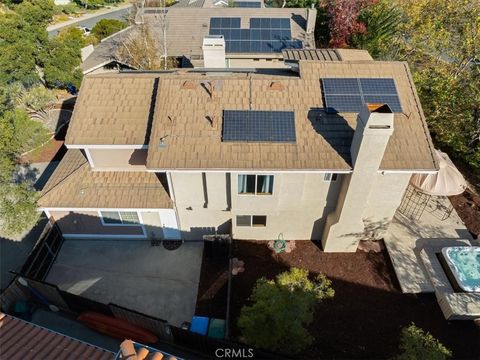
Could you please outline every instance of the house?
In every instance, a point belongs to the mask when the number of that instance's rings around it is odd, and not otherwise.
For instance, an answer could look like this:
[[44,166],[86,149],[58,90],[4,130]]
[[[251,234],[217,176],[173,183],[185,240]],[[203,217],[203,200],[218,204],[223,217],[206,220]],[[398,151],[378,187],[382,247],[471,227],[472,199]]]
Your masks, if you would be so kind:
[[[316,9],[274,8],[216,7],[207,5],[207,1],[189,2],[182,2],[165,10],[165,19],[162,18],[163,10],[158,8],[145,8],[140,10],[136,17],[138,24],[123,30],[102,41],[81,66],[84,74],[106,72],[117,66],[134,68],[136,64],[125,64],[115,56],[116,50],[122,43],[137,36],[142,23],[149,28],[157,41],[159,49],[163,49],[165,42],[168,56],[181,59],[182,67],[197,68],[211,67],[210,59],[213,54],[207,50],[212,46],[221,47],[220,57],[213,55],[217,60],[215,67],[224,68],[284,68],[282,49],[295,47],[305,49],[315,49],[314,33],[316,14]],[[212,37],[222,37],[221,43],[211,41]],[[164,41],[164,28],[166,37]]]
[[407,63],[373,61],[365,51],[345,50],[317,50],[314,60],[307,60],[312,54],[291,55],[294,66],[289,70],[196,71],[116,73],[85,76],[65,141],[68,152],[47,184],[39,201],[39,207],[57,222],[65,237],[154,238],[201,240],[203,235],[230,232],[235,239],[267,240],[280,238],[296,240],[321,240],[325,251],[340,252],[355,251],[361,239],[381,239],[399,205],[412,174],[438,171],[431,140]]
[[73,338],[47,329],[15,317],[0,312],[0,341],[2,358],[9,359],[45,359],[51,360],[58,359],[111,360],[115,358],[114,353],[96,346]]

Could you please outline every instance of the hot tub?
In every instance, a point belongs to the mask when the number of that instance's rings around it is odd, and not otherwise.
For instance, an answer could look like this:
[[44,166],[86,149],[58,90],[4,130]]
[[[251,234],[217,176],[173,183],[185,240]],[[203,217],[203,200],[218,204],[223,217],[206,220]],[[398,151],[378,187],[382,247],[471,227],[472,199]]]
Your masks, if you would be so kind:
[[480,292],[480,246],[474,246],[472,247],[464,246],[452,247],[443,248],[442,251],[443,257],[458,285],[464,292]]

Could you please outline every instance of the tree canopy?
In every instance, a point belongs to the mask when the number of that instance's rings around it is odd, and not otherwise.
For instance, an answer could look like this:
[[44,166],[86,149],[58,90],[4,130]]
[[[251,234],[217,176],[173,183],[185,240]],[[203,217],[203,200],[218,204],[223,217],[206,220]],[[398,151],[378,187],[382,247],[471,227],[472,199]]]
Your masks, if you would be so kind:
[[127,22],[119,20],[113,19],[103,19],[98,22],[95,25],[92,29],[92,33],[97,39],[101,40],[127,27]]
[[334,291],[331,287],[331,282],[323,275],[319,275],[311,281],[307,270],[297,268],[293,268],[286,272],[279,274],[275,280],[259,279],[256,284],[251,295],[252,305],[243,307],[238,321],[238,325],[247,343],[257,347],[286,354],[296,354],[312,343],[313,339],[305,327],[312,322],[315,305],[323,300],[334,297]]

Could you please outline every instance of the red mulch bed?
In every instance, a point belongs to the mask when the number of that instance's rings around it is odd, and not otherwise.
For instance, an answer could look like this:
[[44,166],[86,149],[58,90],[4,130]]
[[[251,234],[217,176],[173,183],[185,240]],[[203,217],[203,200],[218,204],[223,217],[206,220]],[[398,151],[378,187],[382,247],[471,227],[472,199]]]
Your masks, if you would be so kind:
[[42,147],[27,154],[20,159],[19,162],[24,163],[30,163],[49,162],[53,160],[60,151],[62,147],[64,142],[56,139],[53,139],[48,142]]
[[480,196],[474,193],[468,188],[463,194],[458,195],[449,197],[451,202],[459,216],[465,224],[467,228],[474,237],[477,238],[480,236]]
[[470,321],[459,321],[447,322],[444,318],[433,294],[415,295],[406,295],[401,292],[388,255],[385,250],[376,253],[359,251],[355,253],[324,253],[315,242],[307,241],[297,241],[295,250],[289,254],[273,255],[263,241],[234,241],[234,255],[245,262],[245,272],[233,277],[231,305],[231,325],[233,335],[239,335],[235,322],[243,305],[248,304],[248,298],[257,279],[263,276],[271,278],[293,266],[304,268],[313,273],[323,272],[332,280],[336,298],[321,304],[317,307],[310,332],[317,339],[312,346],[301,354],[300,358],[315,359],[335,358],[340,359],[385,359],[398,354],[398,342],[401,328],[413,322],[420,327],[429,332],[454,352],[454,358],[480,358],[480,330]]

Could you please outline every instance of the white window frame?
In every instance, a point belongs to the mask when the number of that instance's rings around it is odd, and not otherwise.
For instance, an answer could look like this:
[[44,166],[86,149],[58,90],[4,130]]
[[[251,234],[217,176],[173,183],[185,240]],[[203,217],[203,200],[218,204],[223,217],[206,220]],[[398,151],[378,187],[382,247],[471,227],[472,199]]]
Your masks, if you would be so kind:
[[324,176],[323,181],[326,182],[336,182],[338,179],[338,175],[340,174],[334,173],[324,173]]
[[[98,214],[100,218],[101,222],[103,226],[139,226],[143,227],[143,221],[139,211],[133,210],[98,210]],[[118,224],[108,223],[105,222],[103,217],[102,212],[117,212],[122,223]],[[123,223],[123,220],[121,214],[123,212],[132,212],[136,213],[139,221],[139,223]]]
[[[237,195],[242,196],[273,196],[274,194],[275,179],[275,175],[271,174],[250,174],[240,173],[242,174],[237,174]],[[238,182],[239,176],[255,176],[255,178],[254,193],[239,193],[238,190]],[[270,193],[257,193],[257,182],[258,176],[271,176],[273,180],[272,192]]]
[[[265,228],[267,225],[267,219],[268,219],[267,215],[237,215],[236,214],[235,221],[237,227],[243,227],[248,228],[246,227],[253,228]],[[240,216],[244,217],[243,216],[247,217],[248,216],[250,219],[250,224],[247,226],[241,225],[239,226],[237,223],[237,218]],[[253,217],[257,217],[255,216],[261,217],[265,217],[265,225],[253,225]]]

